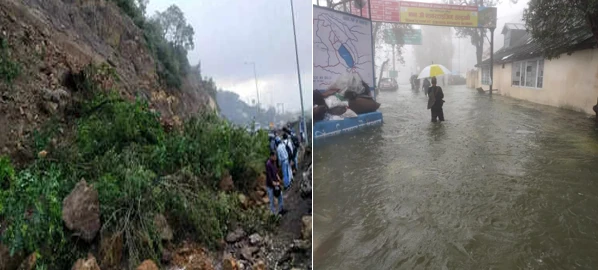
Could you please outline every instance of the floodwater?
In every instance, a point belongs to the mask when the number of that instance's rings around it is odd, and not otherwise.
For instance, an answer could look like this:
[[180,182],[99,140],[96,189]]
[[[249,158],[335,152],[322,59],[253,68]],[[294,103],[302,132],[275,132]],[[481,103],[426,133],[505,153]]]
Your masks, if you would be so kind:
[[314,269],[598,269],[598,129],[588,115],[495,95],[490,97],[461,86],[443,87],[446,101],[444,111],[447,122],[431,123],[425,95],[410,91],[408,86],[402,86],[398,92],[380,94],[384,119],[382,127],[318,144],[314,148]]

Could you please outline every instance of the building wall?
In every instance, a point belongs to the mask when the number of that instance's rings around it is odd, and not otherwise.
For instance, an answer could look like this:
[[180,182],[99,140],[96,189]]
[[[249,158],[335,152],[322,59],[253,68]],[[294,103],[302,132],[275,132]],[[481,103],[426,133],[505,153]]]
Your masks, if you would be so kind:
[[[586,50],[576,52],[571,55],[562,55],[559,59],[547,60],[544,61],[544,73],[543,86],[541,89],[516,86],[511,86],[511,63],[494,66],[494,83],[493,88],[498,89],[499,94],[536,103],[575,110],[585,112],[589,114],[594,114],[592,107],[597,103],[598,97],[598,49]],[[478,68],[478,76],[474,76],[468,77],[468,80],[475,80],[475,82],[468,81],[467,85],[475,85],[475,88],[482,87],[486,90],[490,87],[481,83],[481,69]]]

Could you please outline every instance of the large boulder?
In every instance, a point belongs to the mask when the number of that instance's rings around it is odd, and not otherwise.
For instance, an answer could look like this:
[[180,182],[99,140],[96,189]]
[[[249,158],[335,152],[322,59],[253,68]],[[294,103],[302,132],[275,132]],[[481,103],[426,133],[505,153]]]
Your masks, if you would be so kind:
[[71,269],[72,270],[100,270],[100,268],[94,256],[90,254],[88,254],[88,258],[86,259],[81,259],[77,260]]
[[100,208],[97,190],[92,185],[88,185],[85,180],[81,180],[63,201],[62,218],[68,228],[74,231],[85,241],[90,242],[94,239],[101,226],[100,219]]

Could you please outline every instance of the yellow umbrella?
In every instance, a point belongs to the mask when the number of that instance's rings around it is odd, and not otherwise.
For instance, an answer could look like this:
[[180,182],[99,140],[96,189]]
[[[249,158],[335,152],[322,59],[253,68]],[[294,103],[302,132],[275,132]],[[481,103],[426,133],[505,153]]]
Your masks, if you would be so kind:
[[441,65],[437,64],[433,64],[424,68],[420,73],[418,77],[418,79],[420,79],[430,77],[434,77],[449,74],[452,72],[445,67]]

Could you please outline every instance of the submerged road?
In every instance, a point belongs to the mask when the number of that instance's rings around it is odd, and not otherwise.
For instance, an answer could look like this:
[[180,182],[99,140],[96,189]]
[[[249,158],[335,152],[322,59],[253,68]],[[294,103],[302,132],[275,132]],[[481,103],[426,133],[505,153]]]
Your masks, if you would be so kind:
[[495,95],[491,98],[461,86],[443,87],[446,101],[444,111],[447,122],[431,123],[424,93],[415,93],[403,85],[397,93],[381,93],[379,99],[385,122],[381,128],[331,140],[314,147],[314,269],[598,269],[598,131],[587,115]]

